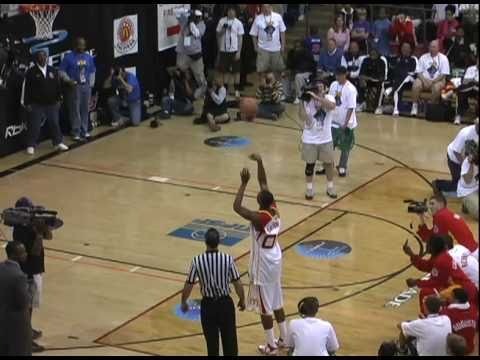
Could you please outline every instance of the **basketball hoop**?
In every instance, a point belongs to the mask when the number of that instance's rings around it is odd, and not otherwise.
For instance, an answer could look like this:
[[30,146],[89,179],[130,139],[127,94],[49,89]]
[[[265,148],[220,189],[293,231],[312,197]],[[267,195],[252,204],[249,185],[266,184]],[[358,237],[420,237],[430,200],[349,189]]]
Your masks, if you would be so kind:
[[56,4],[21,4],[19,7],[22,12],[30,14],[33,19],[35,23],[36,29],[36,33],[35,37],[40,40],[49,39],[53,38],[53,30],[52,32],[53,23],[60,9],[60,5]]

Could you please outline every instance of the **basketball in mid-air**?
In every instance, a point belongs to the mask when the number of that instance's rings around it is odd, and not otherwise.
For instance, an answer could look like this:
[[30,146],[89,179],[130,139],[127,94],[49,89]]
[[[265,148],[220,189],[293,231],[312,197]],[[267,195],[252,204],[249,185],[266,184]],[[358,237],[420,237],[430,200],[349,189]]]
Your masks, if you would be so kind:
[[240,100],[239,108],[243,119],[247,121],[254,121],[257,111],[257,101],[255,98],[249,97],[245,97]]

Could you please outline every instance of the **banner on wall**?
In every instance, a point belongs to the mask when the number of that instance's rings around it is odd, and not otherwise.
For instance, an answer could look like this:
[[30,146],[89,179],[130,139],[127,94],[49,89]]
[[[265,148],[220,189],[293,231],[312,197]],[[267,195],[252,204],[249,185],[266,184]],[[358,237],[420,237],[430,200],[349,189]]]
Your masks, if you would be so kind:
[[180,26],[175,14],[175,9],[190,9],[190,4],[157,4],[157,8],[158,32],[158,51],[162,51],[176,46],[179,38],[180,30]]
[[114,20],[114,59],[125,55],[134,54],[138,52],[138,19],[137,15],[130,15]]

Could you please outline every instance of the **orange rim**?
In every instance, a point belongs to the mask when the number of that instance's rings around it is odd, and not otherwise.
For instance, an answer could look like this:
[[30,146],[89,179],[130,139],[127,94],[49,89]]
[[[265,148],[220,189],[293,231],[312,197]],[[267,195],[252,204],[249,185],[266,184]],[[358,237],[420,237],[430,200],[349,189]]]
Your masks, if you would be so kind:
[[22,12],[27,13],[39,12],[44,11],[50,11],[58,9],[60,6],[57,4],[23,4],[19,7]]

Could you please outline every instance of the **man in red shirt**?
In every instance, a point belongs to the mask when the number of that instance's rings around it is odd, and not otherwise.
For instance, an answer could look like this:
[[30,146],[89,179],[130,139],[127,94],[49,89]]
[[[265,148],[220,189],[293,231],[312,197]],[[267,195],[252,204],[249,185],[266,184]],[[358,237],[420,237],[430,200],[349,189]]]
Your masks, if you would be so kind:
[[467,345],[467,354],[472,353],[474,349],[474,339],[478,320],[476,309],[471,306],[468,301],[468,293],[462,288],[457,288],[453,290],[453,302],[441,311],[440,314],[448,316],[451,320],[453,333],[457,334],[465,338]]
[[427,260],[423,259],[418,255],[414,254],[412,249],[408,245],[408,241],[403,247],[403,251],[410,256],[411,262],[417,269],[421,271],[430,272],[430,278],[426,280],[409,278],[405,281],[409,287],[417,286],[420,290],[419,297],[420,311],[424,314],[423,299],[427,296],[439,293],[442,297],[446,297],[448,302],[453,287],[463,287],[467,293],[470,301],[473,307],[477,308],[478,296],[478,292],[475,286],[456,263],[448,253],[444,237],[440,236],[434,236],[429,240],[427,247],[432,256]]
[[425,223],[427,213],[419,214],[420,224],[417,233],[425,243],[434,235],[449,235],[449,232],[455,238],[458,244],[462,245],[472,252],[472,254],[478,261],[478,244],[475,240],[472,232],[467,224],[459,215],[454,213],[446,207],[447,202],[444,196],[440,193],[437,193],[430,198],[428,206],[433,216],[433,228],[429,230]]

